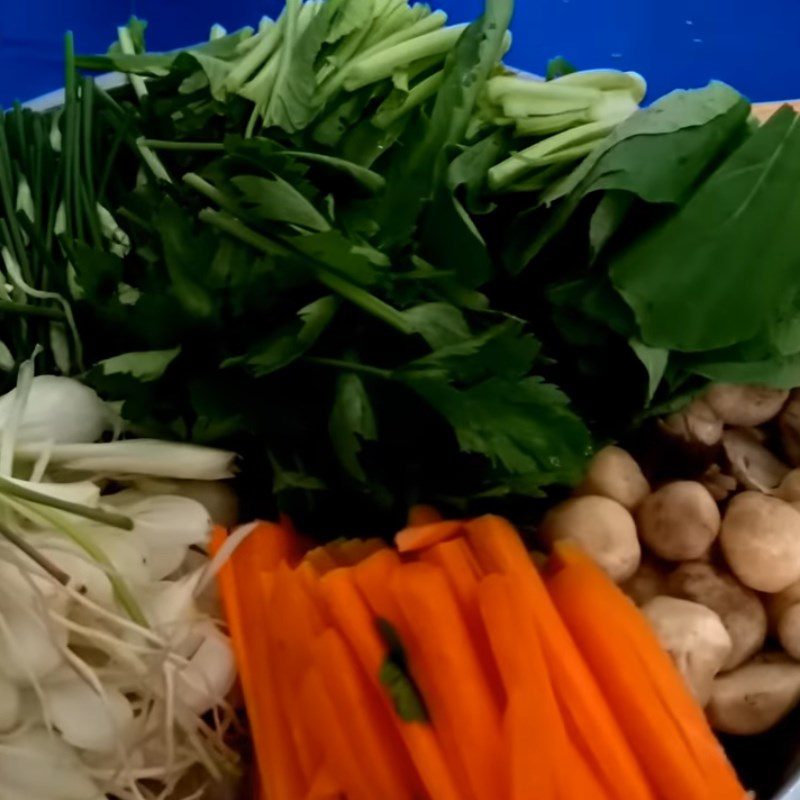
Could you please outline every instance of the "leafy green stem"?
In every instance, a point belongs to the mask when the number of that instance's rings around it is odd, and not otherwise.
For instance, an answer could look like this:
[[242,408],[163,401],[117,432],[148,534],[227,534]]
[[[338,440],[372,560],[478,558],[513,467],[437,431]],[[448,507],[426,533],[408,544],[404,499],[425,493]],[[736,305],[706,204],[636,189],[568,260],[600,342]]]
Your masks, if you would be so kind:
[[345,360],[320,357],[309,357],[304,360],[308,363],[371,376],[380,378],[386,380],[390,380],[394,377],[392,371],[355,362]]
[[59,309],[0,299],[0,312],[23,316],[39,317],[51,320],[60,321],[64,321],[66,318],[65,314]]

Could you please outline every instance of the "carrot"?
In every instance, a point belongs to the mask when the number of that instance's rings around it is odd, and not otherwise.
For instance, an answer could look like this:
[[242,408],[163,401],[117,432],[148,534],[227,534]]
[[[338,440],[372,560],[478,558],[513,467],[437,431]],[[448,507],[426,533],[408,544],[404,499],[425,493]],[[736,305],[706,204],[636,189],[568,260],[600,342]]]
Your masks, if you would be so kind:
[[378,551],[387,547],[386,543],[382,540],[378,539],[363,540],[361,539],[352,539],[330,544],[327,548],[336,562],[340,566],[351,566],[358,563]]
[[519,576],[519,601],[518,614],[534,620],[556,699],[568,733],[576,749],[587,761],[609,800],[654,800],[654,796],[622,732],[585,661],[556,610],[538,573],[516,530],[507,521],[498,517],[488,516],[466,523],[468,539],[483,571]]
[[420,550],[455,537],[463,530],[463,523],[456,521],[442,521],[406,528],[395,535],[395,545],[400,553],[408,553]]
[[310,564],[318,574],[322,575],[329,571],[341,566],[328,546],[321,546],[312,549],[307,552],[304,557],[304,561]]
[[567,759],[567,737],[560,711],[554,696],[534,620],[528,616],[518,614],[520,590],[513,576],[495,575],[483,579],[478,590],[479,607],[491,646],[491,651],[500,673],[507,699],[504,721],[504,734],[510,771],[511,800],[527,800],[534,797],[556,798],[559,783],[569,786],[570,771]]
[[[265,635],[265,599],[261,574],[276,569],[281,562],[297,557],[297,548],[293,535],[282,526],[261,522],[254,532],[246,539],[220,571],[218,580],[239,669],[240,680],[247,703],[257,762],[267,796],[272,800],[291,800],[303,794],[303,777],[296,753],[284,736],[284,721],[273,704],[275,692],[274,674],[270,666],[269,646]],[[211,551],[216,553],[224,540],[224,531],[216,530]]]
[[491,653],[489,642],[478,608],[478,586],[482,573],[474,554],[465,538],[461,537],[437,544],[418,553],[419,560],[437,567],[444,573],[450,584],[469,632],[473,647],[483,667],[484,681],[492,692],[497,706],[501,707],[503,700],[503,692],[497,667]]
[[[391,580],[391,591],[412,631],[408,649],[412,669],[420,684],[437,732],[453,750],[475,796],[481,800],[492,800],[504,794],[498,788],[497,766],[502,760],[499,711],[484,680],[480,663],[473,649],[466,626],[452,592],[442,572],[427,564],[411,563],[396,569]],[[415,664],[423,665],[423,671],[414,670]]]
[[352,570],[341,569],[330,572],[319,582],[322,595],[325,599],[329,612],[337,627],[353,650],[362,667],[380,693],[385,707],[389,713],[395,728],[404,741],[411,759],[428,796],[440,800],[460,800],[459,792],[444,758],[439,744],[430,725],[417,722],[404,722],[395,711],[387,692],[380,682],[380,671],[387,657],[387,648],[377,630],[376,619],[359,593],[354,581]]
[[314,642],[315,661],[340,722],[339,729],[347,728],[347,735],[357,748],[357,766],[363,773],[371,792],[370,797],[385,800],[410,800],[420,796],[420,786],[416,773],[411,767],[405,748],[377,691],[369,682],[339,633],[329,628]]
[[[440,668],[435,661],[431,662],[416,644],[413,621],[409,621],[402,612],[398,601],[391,589],[393,578],[402,565],[401,559],[394,550],[386,549],[376,553],[352,569],[353,579],[360,593],[374,614],[390,623],[397,631],[408,653],[411,673],[421,692],[424,701],[428,706],[427,678]],[[433,715],[431,728],[444,756],[452,781],[457,787],[457,797],[461,800],[473,800],[473,794],[470,788],[459,756],[458,733],[446,726],[442,729],[437,716]],[[431,768],[427,760],[427,749],[421,758],[417,755],[417,765],[421,772],[425,768]],[[430,797],[439,797],[433,793]]]
[[[353,739],[352,730],[338,712],[328,691],[320,668],[316,666],[309,670],[300,683],[297,693],[297,712],[309,739],[315,742],[318,748],[325,753],[324,767],[321,771],[320,785],[327,790],[331,785],[341,787],[341,795],[349,800],[377,800],[368,781],[367,771],[362,769],[360,761],[361,743]],[[294,800],[308,796],[304,793],[285,798],[285,800]],[[319,799],[326,795],[315,795]],[[274,800],[270,794],[269,800]]]
[[415,527],[427,525],[441,521],[442,517],[438,510],[429,505],[424,505],[420,504],[410,508],[408,516],[407,527]]
[[546,583],[556,606],[585,655],[658,796],[667,800],[713,798],[717,800],[741,800],[746,795],[698,706],[644,618],[632,603],[578,547],[566,542],[556,544],[553,560],[553,571]]

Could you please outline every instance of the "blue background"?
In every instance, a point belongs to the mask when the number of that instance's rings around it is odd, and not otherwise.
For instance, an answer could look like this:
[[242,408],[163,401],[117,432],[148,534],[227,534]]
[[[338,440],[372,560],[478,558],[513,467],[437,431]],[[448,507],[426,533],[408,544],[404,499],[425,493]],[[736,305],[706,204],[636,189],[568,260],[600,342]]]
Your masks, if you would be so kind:
[[[582,68],[610,66],[640,71],[651,84],[651,99],[671,89],[702,85],[713,77],[727,81],[754,100],[800,98],[800,0],[531,0],[518,0],[514,26],[515,44],[511,61],[524,69],[541,72],[548,57],[563,55]],[[31,98],[62,85],[62,35],[66,29],[74,29],[78,52],[103,52],[115,35],[115,27],[133,13],[150,21],[149,44],[151,49],[171,48],[204,39],[212,22],[220,22],[230,29],[257,22],[262,14],[276,15],[282,4],[281,0],[19,0],[0,0],[0,103]],[[453,19],[471,19],[479,13],[483,0],[434,0],[434,4],[449,11]]]

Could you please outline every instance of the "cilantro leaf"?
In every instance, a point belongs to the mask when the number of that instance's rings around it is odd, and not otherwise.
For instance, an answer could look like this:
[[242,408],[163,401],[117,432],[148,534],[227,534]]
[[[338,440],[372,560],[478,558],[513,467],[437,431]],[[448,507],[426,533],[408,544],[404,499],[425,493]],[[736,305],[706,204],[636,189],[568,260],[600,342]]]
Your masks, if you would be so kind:
[[338,379],[335,399],[329,423],[329,434],[337,456],[348,473],[357,480],[363,483],[367,481],[367,476],[358,459],[364,441],[376,441],[378,435],[377,426],[372,407],[364,385],[360,377],[352,373],[343,373]]

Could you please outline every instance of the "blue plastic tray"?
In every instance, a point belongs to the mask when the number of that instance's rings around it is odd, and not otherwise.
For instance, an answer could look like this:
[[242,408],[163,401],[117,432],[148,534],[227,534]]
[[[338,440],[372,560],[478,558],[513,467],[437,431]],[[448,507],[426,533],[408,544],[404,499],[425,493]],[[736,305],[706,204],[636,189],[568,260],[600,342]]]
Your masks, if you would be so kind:
[[[699,86],[714,78],[727,81],[756,101],[800,96],[800,73],[795,62],[800,43],[800,4],[795,0],[638,0],[517,0],[512,62],[521,68],[540,73],[548,58],[562,54],[582,68],[612,66],[639,71],[649,80],[653,98],[673,88]],[[279,12],[283,0],[60,0],[0,0],[0,104],[39,96],[62,84],[62,38],[64,30],[73,29],[79,52],[104,51],[115,34],[115,27],[133,13],[151,21],[150,47],[167,49],[203,39],[213,21],[233,29]],[[454,19],[467,19],[478,15],[483,0],[429,0],[432,4],[446,9]]]

